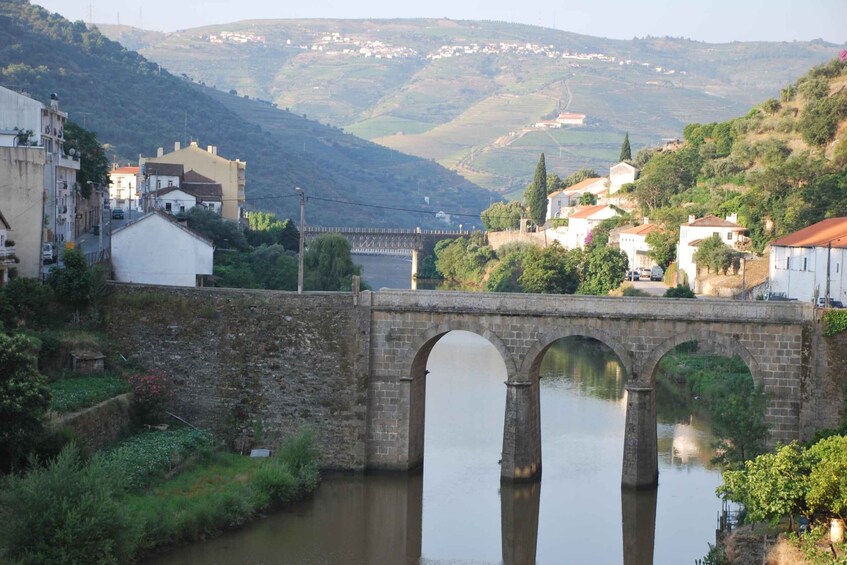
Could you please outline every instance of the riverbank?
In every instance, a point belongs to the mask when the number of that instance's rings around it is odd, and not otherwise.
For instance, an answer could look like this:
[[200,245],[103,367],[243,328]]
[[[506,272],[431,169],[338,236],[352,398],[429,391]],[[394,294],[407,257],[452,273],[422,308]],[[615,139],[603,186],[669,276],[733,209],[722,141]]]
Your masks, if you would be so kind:
[[66,447],[57,458],[22,475],[13,475],[5,478],[0,496],[0,557],[23,563],[123,562],[182,543],[204,539],[245,523],[263,512],[276,509],[311,495],[318,486],[317,454],[312,434],[306,430],[293,437],[271,458],[253,459],[217,450],[208,434],[187,428],[163,432],[145,432],[86,460],[75,446]]

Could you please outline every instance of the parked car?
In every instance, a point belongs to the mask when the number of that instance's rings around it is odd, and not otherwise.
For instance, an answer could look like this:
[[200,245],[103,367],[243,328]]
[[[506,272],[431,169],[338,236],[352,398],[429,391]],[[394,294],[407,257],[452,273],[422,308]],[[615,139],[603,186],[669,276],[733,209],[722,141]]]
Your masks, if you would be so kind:
[[639,274],[641,279],[648,280],[651,278],[651,269],[649,268],[643,268],[639,269]]
[[[829,303],[831,308],[842,308],[844,307],[841,301],[833,299],[830,299]],[[822,308],[826,306],[826,301],[825,297],[818,297],[817,302],[817,306]]]
[[111,214],[112,219],[124,219],[124,211],[120,208],[116,208],[112,210],[112,216]]
[[55,247],[52,243],[44,243],[42,247],[42,263],[53,263],[56,259],[56,255],[57,251]]
[[640,275],[638,271],[636,270],[631,270],[627,272],[626,279],[624,280],[631,281],[639,281],[640,279]]
[[662,281],[664,274],[663,268],[657,265],[651,269],[650,274],[650,281]]

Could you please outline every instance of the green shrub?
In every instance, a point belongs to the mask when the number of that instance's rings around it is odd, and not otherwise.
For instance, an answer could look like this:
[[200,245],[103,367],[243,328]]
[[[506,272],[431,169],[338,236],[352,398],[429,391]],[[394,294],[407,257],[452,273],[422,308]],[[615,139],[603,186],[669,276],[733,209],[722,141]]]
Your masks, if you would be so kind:
[[61,563],[127,563],[138,545],[140,529],[129,509],[115,496],[121,489],[120,477],[99,458],[84,464],[76,447],[68,447],[61,452],[57,458],[43,467],[35,465],[28,474],[7,476],[0,494],[0,547],[4,547],[9,559],[26,564]]
[[101,375],[85,375],[72,378],[61,379],[50,384],[52,399],[51,397],[50,409],[57,412],[64,413],[70,412],[93,405],[128,391],[129,387],[126,381],[118,376],[105,374]]
[[250,483],[255,492],[255,499],[257,506],[262,507],[270,506],[291,501],[296,498],[300,489],[297,480],[294,476],[288,463],[278,458],[274,458],[257,468],[253,475]]
[[664,296],[668,298],[696,298],[695,294],[688,286],[680,284],[675,287],[668,288],[666,291]]
[[838,334],[847,330],[847,310],[829,310],[823,314],[823,321],[824,327],[823,334],[828,337]]
[[129,438],[108,451],[105,456],[108,465],[116,469],[126,480],[127,488],[138,489],[146,487],[154,477],[160,476],[172,470],[189,455],[197,450],[211,447],[213,440],[209,433],[189,428],[179,428],[165,431],[149,431]]

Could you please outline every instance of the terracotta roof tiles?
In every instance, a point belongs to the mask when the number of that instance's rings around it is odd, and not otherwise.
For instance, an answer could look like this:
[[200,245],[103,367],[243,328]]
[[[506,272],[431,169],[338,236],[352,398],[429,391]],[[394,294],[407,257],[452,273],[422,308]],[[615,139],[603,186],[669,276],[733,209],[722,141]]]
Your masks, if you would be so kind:
[[847,217],[827,219],[802,229],[772,242],[771,245],[775,246],[796,247],[824,247],[830,244],[836,248],[847,248]]

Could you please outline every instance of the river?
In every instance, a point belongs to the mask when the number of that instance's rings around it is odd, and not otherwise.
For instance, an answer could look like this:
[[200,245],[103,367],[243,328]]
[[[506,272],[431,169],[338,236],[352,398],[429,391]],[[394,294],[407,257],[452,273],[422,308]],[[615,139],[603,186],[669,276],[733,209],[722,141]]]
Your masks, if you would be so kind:
[[[159,564],[272,564],[486,564],[491,563],[692,564],[707,553],[707,542],[713,542],[720,502],[713,493],[720,482],[720,473],[708,465],[711,437],[708,424],[690,416],[680,419],[679,407],[658,405],[659,488],[645,493],[620,490],[625,412],[624,374],[613,352],[597,341],[575,338],[559,341],[547,352],[541,369],[542,481],[524,486],[501,485],[498,461],[502,447],[506,369],[496,349],[481,337],[465,332],[450,332],[430,353],[426,389],[425,462],[422,474],[327,477],[312,499],[217,539],[186,546],[150,561]],[[371,287],[399,286],[380,278]],[[391,258],[394,264],[408,267],[408,262]]]

